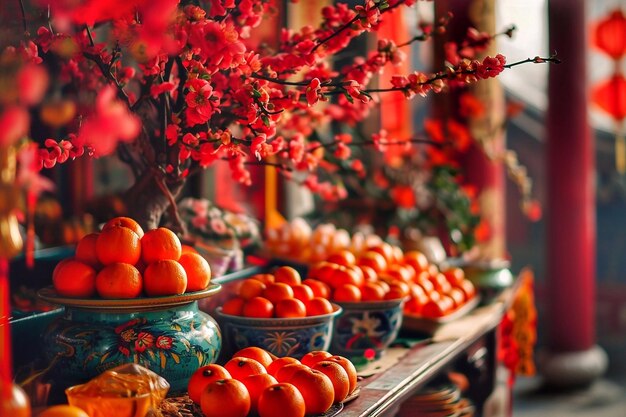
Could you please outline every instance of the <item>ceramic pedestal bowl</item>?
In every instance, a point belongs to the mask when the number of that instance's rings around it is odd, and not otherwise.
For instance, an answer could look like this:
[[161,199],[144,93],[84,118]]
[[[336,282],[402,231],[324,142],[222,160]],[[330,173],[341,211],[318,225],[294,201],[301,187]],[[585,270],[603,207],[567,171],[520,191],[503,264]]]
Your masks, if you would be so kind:
[[231,355],[241,349],[251,346],[260,347],[279,357],[288,356],[294,357],[299,359],[310,351],[323,350],[329,350],[333,329],[333,319],[341,313],[341,308],[333,304],[334,310],[331,314],[298,318],[253,318],[229,315],[222,313],[221,307],[217,308],[217,315],[225,335],[225,345]]
[[402,323],[404,298],[403,299],[389,300],[366,302],[344,302],[338,303],[344,311],[335,318],[335,325],[330,352],[350,358],[362,357],[368,349],[374,350],[377,358],[381,356],[386,348],[395,340]]
[[186,391],[188,380],[197,368],[215,362],[221,349],[222,339],[220,330],[213,318],[198,309],[197,300],[213,295],[221,289],[220,285],[211,285],[206,290],[174,296],[142,298],[122,300],[90,299],[78,299],[61,297],[51,288],[40,289],[39,296],[48,301],[65,306],[64,314],[51,323],[43,335],[43,348],[46,358],[52,365],[52,373],[66,386],[84,383],[106,370],[125,363],[137,363],[164,377],[171,384],[170,393],[181,393]]

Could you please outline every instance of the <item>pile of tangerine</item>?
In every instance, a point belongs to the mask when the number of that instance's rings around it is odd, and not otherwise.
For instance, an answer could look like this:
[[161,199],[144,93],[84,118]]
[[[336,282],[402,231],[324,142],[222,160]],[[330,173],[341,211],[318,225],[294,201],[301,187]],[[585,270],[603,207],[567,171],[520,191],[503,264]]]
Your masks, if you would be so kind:
[[58,263],[53,272],[53,284],[56,291],[60,296],[76,298],[90,298],[96,294],[105,299],[128,299],[140,297],[144,294],[148,296],[158,296],[175,295],[207,289],[211,278],[211,270],[207,261],[192,248],[182,244],[174,232],[162,227],[145,232],[135,220],[127,217],[116,217],[107,222],[99,233],[92,233],[85,236],[79,241],[73,258],[66,259]]
[[199,368],[192,376],[188,384],[188,394],[191,400],[200,406],[205,417],[247,417],[252,410],[260,417],[303,417],[307,415],[323,414],[331,408],[333,404],[342,402],[357,387],[357,374],[354,365],[345,357],[333,355],[325,351],[315,351],[307,353],[301,360],[291,357],[278,358],[270,353],[258,347],[248,347],[239,351],[223,366],[212,364]]
[[328,291],[326,287],[318,282],[303,280],[297,270],[288,266],[280,266],[270,274],[258,274],[242,281],[237,288],[235,296],[226,301],[222,307],[222,312],[231,315],[259,318],[293,318],[329,314],[333,312],[333,307],[328,298]]

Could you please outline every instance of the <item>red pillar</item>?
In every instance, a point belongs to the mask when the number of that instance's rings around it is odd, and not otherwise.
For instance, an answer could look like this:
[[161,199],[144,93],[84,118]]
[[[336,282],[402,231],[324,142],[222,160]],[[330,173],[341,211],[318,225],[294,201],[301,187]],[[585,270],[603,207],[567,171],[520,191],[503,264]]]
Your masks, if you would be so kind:
[[[596,237],[595,220],[594,165],[595,151],[588,121],[586,71],[586,29],[584,0],[550,0],[549,5],[549,20],[550,50],[558,53],[564,64],[550,66],[548,91],[549,105],[547,116],[547,180],[548,184],[547,201],[547,249],[548,321],[549,325],[548,346],[551,355],[563,358],[569,354],[596,352],[595,343],[595,241]],[[603,372],[601,364],[604,353],[600,351],[588,365],[581,356],[578,361],[569,361],[572,366],[581,368],[579,375],[567,375],[553,359],[554,370],[548,366],[547,375],[548,381],[563,385],[570,385],[589,382]]]

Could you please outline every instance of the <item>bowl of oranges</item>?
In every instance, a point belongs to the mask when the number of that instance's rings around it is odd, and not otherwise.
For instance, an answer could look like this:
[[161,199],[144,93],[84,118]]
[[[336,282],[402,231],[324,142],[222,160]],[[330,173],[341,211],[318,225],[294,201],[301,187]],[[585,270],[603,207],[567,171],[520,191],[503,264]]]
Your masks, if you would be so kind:
[[117,365],[133,362],[141,364],[167,379],[173,392],[183,391],[192,373],[200,366],[215,362],[221,349],[221,332],[213,318],[198,309],[198,300],[214,295],[221,289],[220,285],[212,284],[210,265],[193,248],[182,245],[177,235],[165,227],[144,231],[135,220],[125,217],[117,217],[106,223],[100,232],[87,235],[81,239],[77,245],[74,257],[63,260],[54,269],[52,278],[53,286],[39,290],[39,296],[47,301],[65,306],[65,313],[51,324],[44,334],[44,353],[47,359],[55,364],[54,371],[68,386],[82,383]]
[[233,352],[249,346],[259,346],[279,357],[288,356],[300,358],[312,351],[327,350],[330,346],[334,318],[342,312],[338,305],[331,303],[317,287],[309,286],[306,280],[302,280],[300,274],[295,268],[288,266],[281,266],[269,273],[259,273],[240,281],[232,297],[216,310],[218,319],[224,332],[226,350]]
[[385,243],[379,243],[357,251],[345,249],[331,254],[326,261],[318,262],[310,267],[306,281],[318,283],[326,288],[327,297],[342,308],[342,313],[336,317],[331,347],[332,352],[349,357],[362,357],[368,350],[374,350],[376,357],[380,357],[388,346],[395,340],[402,324],[403,316],[403,306],[409,295],[410,288],[407,282],[412,273],[412,269],[402,263],[403,253],[400,249]]

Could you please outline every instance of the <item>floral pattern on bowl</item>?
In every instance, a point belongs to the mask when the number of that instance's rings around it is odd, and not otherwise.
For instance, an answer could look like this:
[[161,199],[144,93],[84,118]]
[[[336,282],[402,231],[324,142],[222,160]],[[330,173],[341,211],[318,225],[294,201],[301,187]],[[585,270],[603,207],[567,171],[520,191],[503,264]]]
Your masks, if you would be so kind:
[[403,313],[402,308],[404,300],[402,299],[373,302],[364,302],[338,303],[344,311],[335,318],[335,323],[331,347],[331,351],[336,354],[348,357],[360,357],[364,355],[366,350],[373,349],[377,357],[381,356],[386,348],[395,340],[402,324]]
[[217,316],[223,330],[225,339],[225,347],[232,353],[249,346],[257,346],[267,350],[278,357],[291,356],[299,359],[310,351],[321,350],[329,350],[333,329],[333,319],[341,312],[341,308],[336,305],[334,313],[324,315],[290,319],[276,318],[265,319],[261,318],[252,318],[223,314],[221,308],[217,308]]

